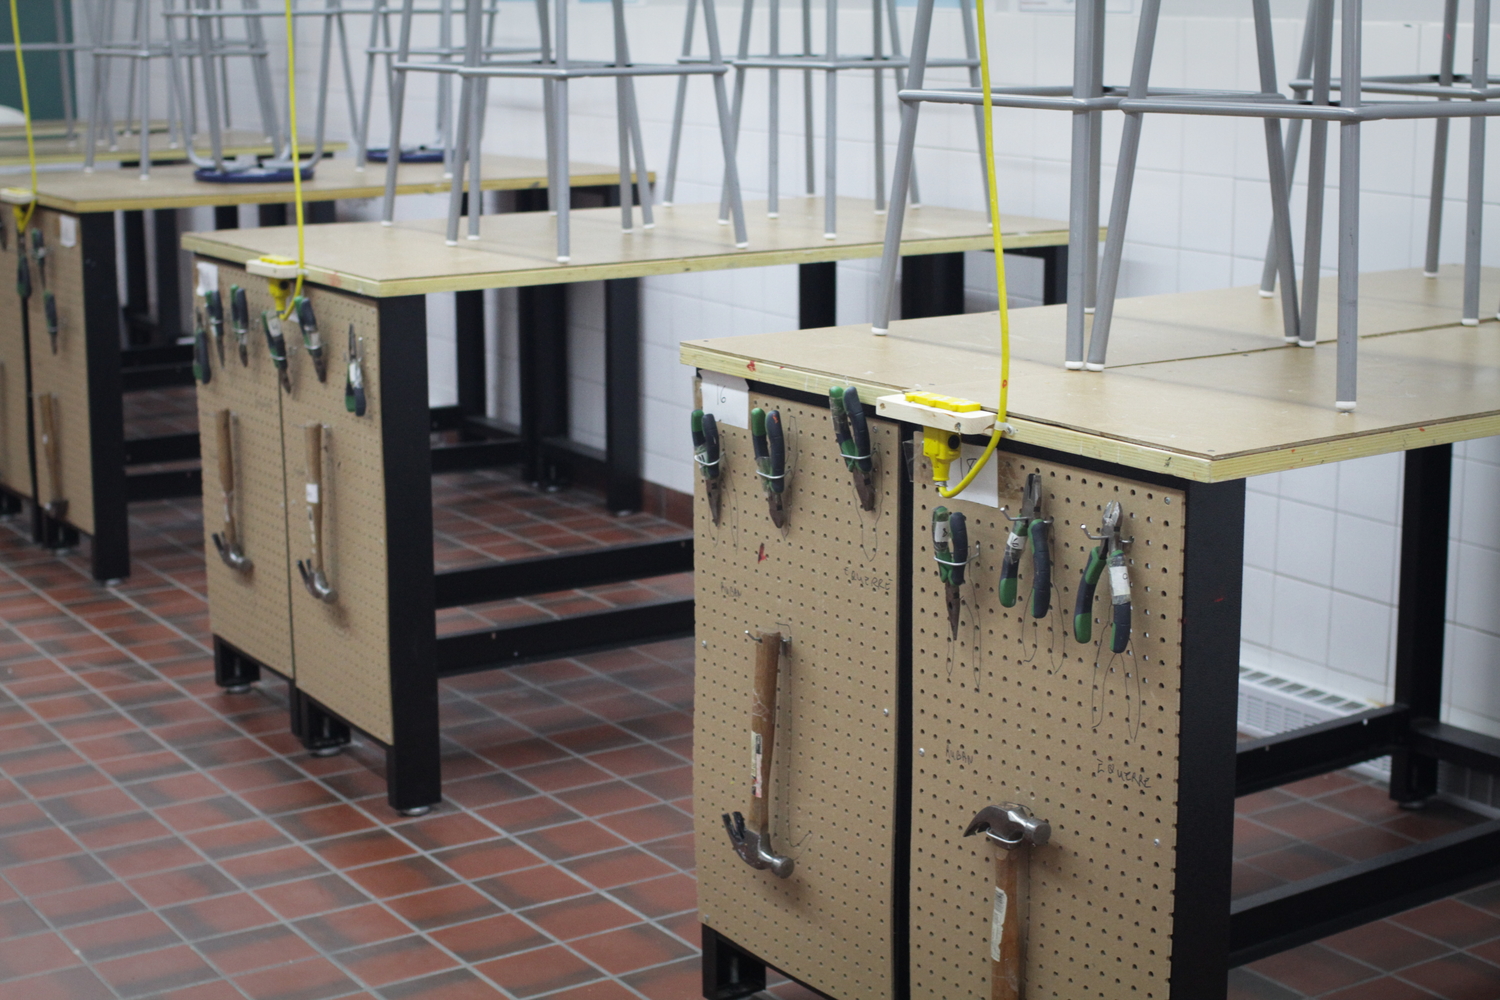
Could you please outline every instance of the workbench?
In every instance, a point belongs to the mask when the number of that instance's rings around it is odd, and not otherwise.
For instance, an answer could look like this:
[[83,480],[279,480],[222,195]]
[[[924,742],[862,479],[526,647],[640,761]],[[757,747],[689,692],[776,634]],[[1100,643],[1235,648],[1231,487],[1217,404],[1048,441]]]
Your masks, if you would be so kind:
[[[431,474],[466,462],[522,465],[532,482],[584,482],[602,487],[609,509],[628,512],[641,506],[640,276],[792,263],[803,265],[801,314],[831,325],[834,263],[881,253],[883,222],[869,201],[846,199],[838,239],[825,239],[818,199],[782,199],[780,218],[767,219],[764,203],[747,205],[750,245],[738,250],[711,205],[658,206],[654,229],[622,232],[617,207],[573,211],[573,258],[564,265],[554,260],[553,218],[542,213],[485,216],[480,240],[445,246],[442,222],[337,223],[306,232],[306,282],[320,316],[325,308],[341,317],[337,329],[323,324],[331,355],[328,386],[312,387],[302,357],[293,359],[293,389],[281,403],[286,480],[240,486],[246,516],[279,519],[288,538],[305,537],[306,508],[298,478],[303,424],[321,418],[333,441],[359,433],[365,459],[336,466],[327,509],[350,504],[338,524],[364,543],[339,546],[343,578],[389,582],[364,596],[341,595],[335,608],[306,595],[284,556],[259,556],[255,573],[291,580],[294,650],[278,660],[252,654],[239,611],[258,584],[211,570],[209,593],[218,682],[231,688],[251,681],[264,666],[294,681],[294,726],[309,747],[337,745],[353,725],[387,749],[388,800],[396,809],[422,809],[439,800],[437,681],[442,677],[684,634],[692,629],[693,601],[679,598],[533,625],[436,636],[437,609],[668,574],[691,568],[691,544],[673,540],[506,562],[450,573],[433,573]],[[521,423],[514,427],[486,416],[483,340],[460,346],[458,407],[428,410],[423,295],[519,286]],[[605,382],[606,448],[601,452],[568,439],[567,284],[603,280],[606,312]],[[905,251],[943,280],[913,280],[909,304],[920,314],[962,311],[962,252],[992,246],[983,214],[927,207],[911,214]],[[244,262],[294,245],[291,228],[187,234],[182,245],[218,267],[221,285],[264,283],[242,271]],[[346,314],[383,376],[366,371],[371,398],[383,401],[371,417],[351,423],[341,403]],[[1060,276],[1067,235],[1057,222],[1008,217],[1007,246],[1045,251]],[[458,430],[468,442],[433,449],[430,434]],[[218,406],[215,385],[200,389],[200,421]],[[338,649],[364,648],[354,667]],[[334,668],[360,674],[333,681]],[[243,491],[266,490],[260,501]]]
[[[1334,350],[1284,344],[1278,304],[1248,288],[1119,300],[1110,367],[1100,374],[1062,369],[1063,309],[1012,311],[1009,435],[971,488],[954,500],[937,496],[920,424],[880,417],[879,397],[921,390],[972,400],[993,411],[999,400],[995,314],[897,322],[883,339],[863,326],[684,342],[680,357],[716,385],[703,402],[723,427],[724,516],[714,525],[698,481],[696,551],[698,664],[694,791],[705,997],[743,997],[763,985],[766,964],[837,1000],[990,998],[997,845],[963,831],[982,807],[1013,800],[1051,824],[1051,843],[1030,849],[1029,938],[1021,961],[1028,998],[1224,998],[1230,968],[1488,881],[1500,874],[1500,819],[1231,902],[1234,797],[1391,755],[1391,798],[1414,805],[1435,794],[1439,760],[1500,774],[1500,740],[1440,723],[1452,443],[1500,433],[1500,323],[1467,328],[1451,322],[1462,294],[1462,268],[1446,266],[1435,280],[1414,270],[1362,276],[1360,409],[1342,414],[1329,406]],[[1395,683],[1390,705],[1283,735],[1236,743],[1246,477],[1392,451],[1406,456]],[[751,649],[746,631],[786,634],[770,785],[771,839],[796,865],[788,879],[747,867],[727,840],[721,816],[750,796]],[[1134,619],[1126,652],[1111,652],[1108,577],[1097,586],[1089,641],[1072,633],[1079,581],[1108,499],[1121,502]],[[905,455],[877,462],[880,506],[862,513],[828,428],[828,388],[856,385],[877,441],[901,439]],[[1043,517],[1051,519],[1051,608],[1035,618],[1027,607],[1036,572],[1029,549],[1019,564],[1020,602],[1006,609],[996,596],[1002,554],[1029,475],[1040,476]],[[749,451],[745,407],[780,408],[787,431],[786,528],[773,527]],[[971,552],[953,636],[934,552],[933,509],[965,513]],[[989,437],[964,437],[964,470]],[[1500,293],[1500,274],[1489,270],[1484,294]],[[853,524],[857,544],[831,544]]]
[[[87,126],[85,122],[78,125],[76,134],[71,138],[54,126],[47,129],[50,135],[40,135],[33,130],[33,142],[37,163],[42,164],[84,164],[86,157],[86,138]],[[232,129],[224,131],[224,155],[228,158],[243,156],[273,156],[282,152],[255,129]],[[148,141],[152,164],[187,161],[187,154],[168,129],[153,127]],[[95,153],[95,162],[140,163],[139,138],[133,135],[121,138],[113,149],[109,147],[107,137],[100,137]],[[8,128],[0,137],[0,166],[26,166],[29,162],[24,130]],[[347,148],[347,143],[324,140],[324,153],[337,152]],[[209,148],[205,144],[196,151],[204,159],[212,156]],[[301,149],[312,150],[312,138],[303,138]],[[199,141],[206,143],[206,134]]]
[[[199,469],[180,464],[199,455],[196,431],[126,440],[121,418],[122,393],[191,383],[192,345],[178,343],[184,326],[180,312],[178,209],[205,206],[224,210],[218,224],[236,226],[237,205],[259,205],[263,223],[284,224],[291,184],[218,184],[195,181],[191,165],[157,166],[144,181],[133,169],[39,174],[38,207],[33,222],[45,235],[49,274],[80,276],[54,288],[62,328],[57,355],[36,348],[45,324],[40,291],[33,297],[29,345],[17,310],[0,322],[0,365],[16,385],[4,404],[13,414],[4,434],[17,446],[0,463],[0,490],[9,493],[8,506],[33,495],[29,448],[26,398],[33,393],[57,393],[73,401],[74,416],[59,442],[69,456],[64,473],[69,510],[64,520],[39,516],[33,526],[36,540],[56,547],[71,544],[79,531],[92,537],[93,576],[102,581],[129,575],[127,502],[199,493]],[[371,164],[362,172],[350,161],[324,159],[303,188],[310,221],[331,220],[335,201],[375,197],[384,192],[385,164]],[[534,197],[546,188],[546,162],[526,157],[487,156],[485,190],[509,190]],[[428,194],[448,191],[441,164],[406,164],[401,167],[398,194]],[[575,191],[607,188],[617,177],[613,167],[576,163],[571,174]],[[145,212],[154,212],[157,319],[149,320]],[[115,212],[123,212],[126,260],[116,260]],[[128,297],[123,310],[118,302],[116,272],[123,263]],[[177,466],[127,475],[127,467],[176,462]],[[121,349],[121,313],[131,334],[146,330],[150,337],[129,336]],[[3,249],[15,274],[14,241]],[[73,246],[62,245],[64,219],[73,237]]]

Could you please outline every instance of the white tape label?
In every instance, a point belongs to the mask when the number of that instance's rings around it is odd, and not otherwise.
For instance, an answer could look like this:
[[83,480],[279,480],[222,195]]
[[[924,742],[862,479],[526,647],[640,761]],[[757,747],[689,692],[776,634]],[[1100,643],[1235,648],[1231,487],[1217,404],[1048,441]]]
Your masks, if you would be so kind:
[[62,215],[59,218],[59,241],[62,247],[69,248],[76,246],[78,239],[78,221],[76,216]]
[[1109,569],[1110,583],[1113,596],[1117,598],[1128,598],[1130,594],[1130,585],[1127,567],[1122,565],[1111,565]]
[[997,963],[1001,961],[1001,949],[1003,941],[1004,924],[1008,901],[1006,894],[1003,890],[996,888],[993,907],[991,945],[991,961]]
[[[962,499],[994,508],[1000,507],[998,484],[999,480],[998,471],[1000,463],[993,458],[980,472],[971,483],[960,495]],[[952,478],[950,486],[955,485],[979,460],[985,449],[985,445],[962,443],[960,450],[960,456],[951,474]]]
[[764,792],[761,780],[761,771],[763,756],[763,738],[761,734],[752,732],[752,792],[754,797],[758,798],[763,797]]
[[219,267],[215,264],[199,261],[197,265],[198,281],[198,291],[200,295],[212,291],[219,291]]
[[305,496],[307,504],[315,504],[320,502],[320,492],[319,485],[314,483],[307,483],[305,487]]
[[748,382],[744,379],[705,370],[701,375],[703,406],[704,411],[713,414],[718,424],[749,428],[749,395]]

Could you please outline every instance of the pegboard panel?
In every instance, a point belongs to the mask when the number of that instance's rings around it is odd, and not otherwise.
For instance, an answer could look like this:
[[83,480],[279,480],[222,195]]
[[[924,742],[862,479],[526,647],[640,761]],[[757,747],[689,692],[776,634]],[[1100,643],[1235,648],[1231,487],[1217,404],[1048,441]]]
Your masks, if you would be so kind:
[[[285,324],[292,389],[283,406],[286,513],[291,562],[312,557],[308,516],[305,428],[316,422],[325,425],[322,490],[325,570],[337,600],[325,604],[307,592],[293,564],[291,571],[293,632],[298,686],[350,723],[388,744],[392,739],[384,464],[382,441],[378,311],[374,301],[305,284],[321,331],[327,363],[326,382],[320,383],[296,323]],[[365,417],[346,411],[344,397],[348,359],[348,334],[351,324],[360,339],[368,401]]]
[[20,300],[15,291],[16,257],[16,230],[13,212],[0,212],[0,312],[0,483],[13,493],[28,497],[32,494],[28,453],[27,419],[28,408],[25,349]]
[[[38,208],[29,225],[42,230],[46,249],[44,284],[33,261],[31,275],[33,292],[29,300],[33,396],[50,393],[57,397],[57,446],[61,465],[61,486],[55,494],[41,439],[41,417],[37,408],[35,422],[38,490],[44,503],[55,495],[68,501],[66,521],[87,534],[95,531],[83,274],[83,250],[81,238],[75,238],[71,247],[61,246],[60,225],[64,213]],[[43,288],[52,290],[56,300],[59,332],[54,354],[46,323]],[[15,274],[13,259],[10,274]]]
[[[913,787],[910,915],[913,1000],[987,1000],[991,995],[990,941],[997,844],[961,834],[981,807],[1010,800],[1028,805],[1052,826],[1051,844],[1031,852],[1030,912],[1025,980],[1030,1000],[1168,996],[1173,909],[1184,518],[1183,493],[1044,462],[997,454],[1000,501],[1016,514],[1027,473],[1043,475],[1042,515],[1051,518],[1052,608],[1047,618],[1033,619],[1028,608],[1033,572],[1030,546],[1021,560],[1018,600],[1013,608],[1000,607],[996,588],[1009,522],[994,508],[938,497],[917,438],[918,470],[913,516]],[[1093,543],[1079,526],[1097,533],[1106,502],[1121,502],[1133,604],[1133,635],[1125,654],[1114,656],[1109,647],[1110,592],[1107,574],[1097,585],[1092,643],[1079,644],[1072,632],[1076,590]],[[963,593],[959,638],[953,642],[932,552],[931,511],[938,503],[965,513],[973,556]]]
[[[273,305],[266,280],[235,266],[199,260],[217,269],[218,288],[225,307],[225,361],[221,364],[216,348],[210,343],[211,380],[197,388],[203,479],[204,543],[212,631],[270,668],[290,677],[295,677],[289,601],[293,571],[289,562],[282,420],[282,393],[261,324],[260,313]],[[224,529],[224,499],[219,473],[216,413],[226,407],[232,412],[232,448],[235,470],[234,512],[242,549],[253,562],[252,570],[243,573],[230,568],[220,558],[210,536]],[[244,287],[251,319],[247,365],[241,363],[229,313],[230,285]],[[194,296],[195,313],[204,309],[202,295]]]
[[[839,1000],[870,1000],[894,995],[892,956],[898,616],[898,548],[903,542],[898,505],[898,438],[894,424],[870,420],[879,501],[875,512],[862,511],[834,439],[828,410],[752,394],[749,405],[781,410],[787,439],[789,521],[784,530],[773,526],[755,470],[749,431],[720,423],[724,488],[721,524],[712,524],[700,479],[696,486],[695,566],[698,655],[695,733],[695,790],[700,919],[788,974]],[[779,629],[792,637],[781,661],[770,804],[772,848],[795,859],[795,871],[785,880],[747,866],[734,852],[721,822],[723,812],[748,812],[752,753],[749,739],[754,650],[745,629]]]

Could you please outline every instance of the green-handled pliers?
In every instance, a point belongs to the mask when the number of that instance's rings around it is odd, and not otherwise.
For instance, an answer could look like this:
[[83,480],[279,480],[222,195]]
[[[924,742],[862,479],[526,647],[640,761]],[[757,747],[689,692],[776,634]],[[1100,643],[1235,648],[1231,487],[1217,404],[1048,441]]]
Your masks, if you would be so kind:
[[751,434],[758,476],[767,499],[771,519],[777,528],[785,527],[787,518],[784,498],[786,465],[784,433],[779,410],[766,411],[758,407],[751,410]]
[[1075,604],[1074,627],[1075,638],[1083,644],[1092,640],[1093,604],[1097,583],[1107,567],[1110,576],[1112,617],[1111,652],[1124,653],[1130,638],[1132,610],[1128,568],[1122,547],[1130,542],[1120,539],[1121,507],[1118,501],[1112,501],[1104,507],[1100,535],[1094,535],[1083,525],[1084,532],[1100,543],[1092,549],[1081,579]]
[[696,408],[690,415],[690,429],[694,452],[694,461],[698,466],[704,483],[706,496],[712,521],[715,525],[719,525],[722,496],[722,479],[720,475],[721,445],[716,419],[712,414]]
[[962,604],[961,589],[964,582],[969,552],[965,514],[957,511],[950,512],[946,507],[938,506],[933,509],[932,523],[935,559],[938,563],[939,578],[945,587],[945,602],[949,621],[951,637],[956,640],[958,634]]
[[830,411],[836,442],[848,470],[853,474],[855,490],[862,509],[872,512],[876,504],[869,430],[862,403],[855,387],[832,386],[829,391]]
[[1007,608],[1015,605],[1017,598],[1019,563],[1029,538],[1033,557],[1033,584],[1030,610],[1033,618],[1043,618],[1049,613],[1051,592],[1050,535],[1050,521],[1041,515],[1042,486],[1040,473],[1030,473],[1027,478],[1022,497],[1020,516],[1012,518],[1003,507],[1001,512],[1013,523],[1003,556],[998,591],[1000,603]]

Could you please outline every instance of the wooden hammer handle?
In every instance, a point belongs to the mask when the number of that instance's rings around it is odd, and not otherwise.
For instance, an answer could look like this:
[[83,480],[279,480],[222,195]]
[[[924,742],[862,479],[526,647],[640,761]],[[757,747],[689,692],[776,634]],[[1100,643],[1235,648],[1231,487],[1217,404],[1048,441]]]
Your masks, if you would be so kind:
[[314,423],[305,428],[307,469],[306,498],[313,549],[312,558],[312,569],[322,571],[324,567],[324,553],[322,523],[323,449],[323,426],[319,423]]
[[992,971],[992,1000],[1022,1000],[1024,992],[1025,935],[1027,926],[1030,850],[1025,845],[1009,850],[996,847],[996,878],[991,947]]
[[61,479],[61,463],[57,437],[56,395],[45,392],[38,397],[45,460],[47,465],[49,481],[49,496],[52,501],[60,500],[62,496]]
[[753,783],[748,815],[749,826],[763,834],[769,827],[768,805],[775,733],[777,687],[782,636],[779,632],[757,631],[751,721],[753,768]]
[[229,409],[221,409],[216,414],[218,468],[222,492],[227,496],[234,494],[235,486],[234,458],[232,447],[232,416]]

